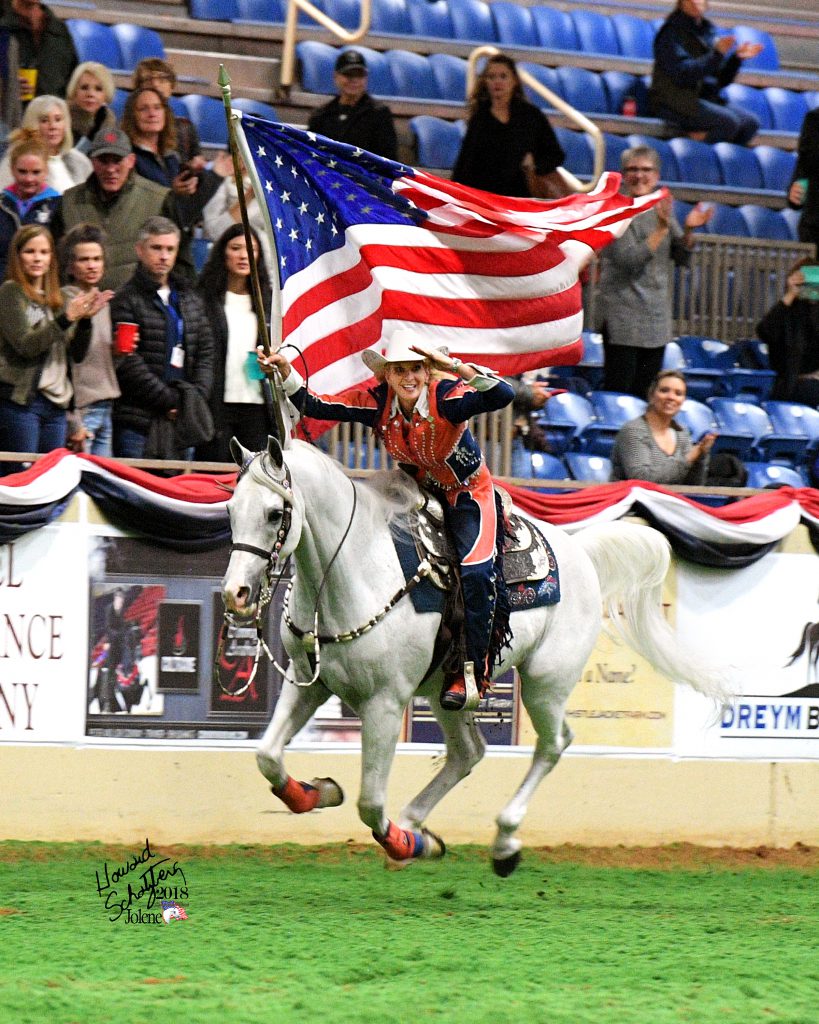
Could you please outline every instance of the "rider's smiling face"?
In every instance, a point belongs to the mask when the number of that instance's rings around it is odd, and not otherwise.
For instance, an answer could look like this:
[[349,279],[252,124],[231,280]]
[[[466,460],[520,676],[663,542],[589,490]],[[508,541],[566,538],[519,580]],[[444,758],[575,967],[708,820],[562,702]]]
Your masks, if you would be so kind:
[[429,382],[429,369],[424,361],[420,360],[416,362],[402,362],[388,363],[385,369],[384,378],[391,389],[395,392],[402,410],[406,412],[411,412],[418,400],[424,388]]

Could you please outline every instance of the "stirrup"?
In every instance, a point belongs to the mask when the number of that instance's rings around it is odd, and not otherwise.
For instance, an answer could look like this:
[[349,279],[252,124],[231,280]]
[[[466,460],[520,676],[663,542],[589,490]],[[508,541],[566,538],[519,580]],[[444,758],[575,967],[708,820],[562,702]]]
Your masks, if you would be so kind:
[[441,705],[445,710],[456,711],[477,709],[488,683],[477,684],[475,677],[473,661],[464,662],[463,672],[446,682],[440,698]]

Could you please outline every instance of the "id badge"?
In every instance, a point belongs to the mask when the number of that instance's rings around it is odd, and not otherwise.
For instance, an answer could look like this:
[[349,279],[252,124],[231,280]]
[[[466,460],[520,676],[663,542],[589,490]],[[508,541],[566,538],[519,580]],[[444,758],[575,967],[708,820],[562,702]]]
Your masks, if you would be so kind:
[[172,350],[170,364],[173,368],[178,369],[184,368],[185,360],[185,351],[182,345],[176,345]]

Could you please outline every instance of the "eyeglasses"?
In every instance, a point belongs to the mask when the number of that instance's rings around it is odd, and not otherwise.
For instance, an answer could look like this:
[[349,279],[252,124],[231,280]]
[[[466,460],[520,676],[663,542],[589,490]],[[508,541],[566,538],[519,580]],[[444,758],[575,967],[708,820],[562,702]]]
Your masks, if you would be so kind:
[[632,174],[641,174],[658,173],[658,168],[651,166],[630,166],[625,168],[625,173]]

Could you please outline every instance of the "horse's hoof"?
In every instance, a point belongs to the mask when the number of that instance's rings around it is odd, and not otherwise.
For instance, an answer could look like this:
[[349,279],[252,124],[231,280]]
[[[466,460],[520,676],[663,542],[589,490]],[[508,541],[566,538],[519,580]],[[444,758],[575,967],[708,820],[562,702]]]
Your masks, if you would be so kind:
[[319,791],[319,800],[316,806],[318,808],[323,808],[340,806],[344,800],[344,793],[342,789],[333,779],[326,777],[322,778],[313,778],[309,784]]
[[517,851],[510,856],[502,859],[498,858],[492,858],[492,864],[493,870],[496,875],[503,878],[509,877],[515,871],[519,864],[522,856],[520,851]]
[[441,837],[425,828],[420,829],[424,844],[424,848],[421,856],[425,859],[442,859],[446,854],[446,845]]

